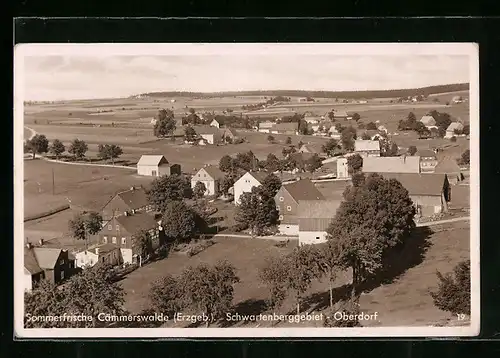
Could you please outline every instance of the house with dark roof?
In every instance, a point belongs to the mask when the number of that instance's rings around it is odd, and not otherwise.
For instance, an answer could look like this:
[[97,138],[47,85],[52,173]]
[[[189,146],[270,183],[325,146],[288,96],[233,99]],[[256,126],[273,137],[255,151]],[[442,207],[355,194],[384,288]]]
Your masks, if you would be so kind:
[[380,155],[380,142],[377,140],[355,140],[354,148],[354,152],[359,155],[363,157],[379,157]]
[[204,195],[211,196],[220,196],[220,184],[225,175],[218,167],[211,165],[207,165],[199,170],[191,179],[191,186],[194,190],[194,188],[198,182],[204,183],[206,190]]
[[433,150],[429,149],[421,149],[416,152],[416,156],[420,157],[420,171],[423,173],[430,173],[434,172],[434,170],[437,164],[438,163],[436,154]]
[[221,130],[215,127],[207,126],[197,126],[195,129],[197,134],[198,134],[201,139],[199,142],[200,145],[204,145],[208,144],[215,145],[219,145],[222,141],[222,135]]
[[459,132],[463,130],[464,126],[461,122],[453,122],[447,127],[446,132],[444,138],[449,139],[457,135],[456,132]]
[[304,144],[299,148],[298,152],[301,153],[306,153],[317,154],[321,156],[324,156],[325,153],[323,152],[323,148],[322,150],[323,144],[321,143],[307,143],[309,144]]
[[446,174],[451,185],[452,184],[456,184],[464,178],[459,166],[456,161],[452,158],[448,157],[444,157],[444,158],[440,160],[434,168],[434,173],[441,174]]
[[436,120],[430,115],[424,115],[420,120],[421,123],[425,125],[428,129],[437,127],[436,126]]
[[221,117],[217,118],[214,118],[210,124],[210,126],[214,127],[219,128],[223,127],[225,125],[224,121],[225,120]]
[[268,121],[258,122],[258,131],[262,133],[271,133],[271,130],[276,123],[274,122]]
[[286,122],[284,123],[277,123],[272,126],[269,133],[278,134],[294,135],[298,134],[298,122]]
[[234,193],[234,204],[239,206],[241,196],[245,193],[251,192],[254,187],[258,187],[262,184],[264,180],[270,173],[266,171],[249,171],[244,174],[235,182],[233,187]]
[[307,162],[315,156],[319,156],[315,153],[303,152],[295,152],[297,153],[293,153],[289,154],[288,158],[295,163],[296,171],[302,171],[302,172],[306,171]]
[[367,157],[363,158],[362,172],[366,173],[420,173],[420,157],[416,156],[410,156],[404,155],[397,157]]
[[393,179],[399,181],[403,187],[407,189],[410,197],[416,208],[417,212],[417,216],[422,216],[426,217],[441,213],[448,211],[448,203],[451,199],[451,188],[446,174],[422,173],[379,173],[386,179]]
[[33,244],[27,243],[24,249],[24,268],[25,290],[30,291],[36,283],[43,279],[47,280],[54,284],[58,284],[71,276],[74,272],[74,259],[69,254],[68,250],[58,248],[38,246],[34,246]]
[[141,231],[145,231],[149,233],[154,250],[163,244],[165,239],[159,226],[153,215],[143,212],[130,214],[114,217],[110,220],[106,222],[101,230],[98,234],[99,244],[112,244],[119,248],[123,263],[131,263],[136,262],[139,251],[139,244],[136,237]]
[[282,185],[275,197],[276,208],[279,212],[279,219],[280,223],[278,228],[280,233],[288,235],[298,235],[299,231],[298,214],[298,206],[301,201],[306,200],[325,200],[323,195],[309,179],[302,179],[291,183]]
[[352,116],[347,113],[346,111],[340,110],[341,111],[336,110],[335,112],[334,110],[334,118],[337,119],[341,119],[348,120],[352,119]]
[[299,237],[299,245],[324,243],[327,239],[327,230],[329,226],[336,214],[337,210],[340,206],[341,200],[304,200],[299,202],[298,209]]
[[163,155],[142,155],[137,165],[137,173],[138,175],[158,177],[159,176],[166,175],[179,174],[181,173],[181,169],[179,164],[170,164],[167,160]]
[[148,199],[148,196],[144,188],[140,187],[132,187],[128,190],[119,192],[110,199],[104,206],[101,211],[102,211],[103,220],[110,220],[114,216],[119,216],[124,215],[125,212],[131,213],[140,212],[151,212],[153,208]]
[[222,133],[222,140],[227,143],[231,143],[240,138],[239,134],[238,133],[235,129],[230,127],[225,127]]
[[84,269],[85,268],[91,267],[99,263],[115,266],[122,264],[123,260],[119,246],[111,243],[103,244],[105,243],[99,243],[88,248],[75,253],[75,263],[76,267]]

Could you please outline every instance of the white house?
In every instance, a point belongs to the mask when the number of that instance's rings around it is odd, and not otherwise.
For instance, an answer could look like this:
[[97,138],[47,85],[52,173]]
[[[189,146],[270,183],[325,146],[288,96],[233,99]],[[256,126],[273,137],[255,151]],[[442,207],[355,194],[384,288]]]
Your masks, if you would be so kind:
[[456,136],[455,131],[462,131],[464,127],[462,123],[458,122],[452,122],[448,127],[446,130],[446,132],[444,138],[448,139],[454,137],[452,136]]
[[152,176],[156,177],[164,175],[179,174],[181,170],[180,165],[176,164],[170,164],[167,160],[163,155],[142,155],[137,165],[137,174],[145,176]]
[[436,123],[435,119],[432,116],[428,115],[424,115],[420,120],[420,122],[426,126],[429,129],[433,127],[436,127]]
[[81,268],[85,268],[93,266],[99,262],[108,264],[112,266],[116,266],[122,264],[123,260],[120,249],[117,245],[110,243],[106,244],[102,243],[88,248],[87,250],[83,250],[75,253],[75,266]]
[[215,166],[211,165],[207,165],[199,170],[191,179],[191,187],[194,188],[198,182],[204,183],[206,190],[205,195],[209,196],[216,195],[218,196],[220,193],[220,184],[225,175],[220,169]]
[[217,120],[218,119],[213,119],[211,123],[210,124],[211,127],[221,128],[224,124],[221,119]]
[[244,193],[251,192],[252,188],[260,186],[269,173],[263,171],[258,172],[247,172],[236,181],[233,186],[234,190],[234,204],[239,206],[241,197]]
[[258,131],[264,133],[270,133],[272,128],[275,124],[274,122],[266,121],[264,122],[260,122],[258,125]]
[[327,241],[327,230],[339,207],[341,202],[340,200],[304,200],[299,202],[298,209],[299,237],[299,244],[300,246],[308,244],[319,244]]
[[349,177],[347,161],[347,158],[343,157],[341,157],[337,159],[337,179],[346,178],[348,178]]

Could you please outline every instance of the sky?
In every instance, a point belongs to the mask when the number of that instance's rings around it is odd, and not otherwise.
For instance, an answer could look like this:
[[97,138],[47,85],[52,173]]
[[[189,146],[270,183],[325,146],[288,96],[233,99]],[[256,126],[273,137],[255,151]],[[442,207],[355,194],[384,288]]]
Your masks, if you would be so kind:
[[322,90],[329,91],[372,90],[415,88],[436,85],[469,82],[469,57],[464,55],[392,55],[280,54],[241,54],[235,53],[196,55],[149,55],[141,56],[119,55],[102,56],[84,54],[74,55],[24,55],[24,100],[60,100],[125,97],[135,94],[158,91],[182,91],[205,92],[251,90]]

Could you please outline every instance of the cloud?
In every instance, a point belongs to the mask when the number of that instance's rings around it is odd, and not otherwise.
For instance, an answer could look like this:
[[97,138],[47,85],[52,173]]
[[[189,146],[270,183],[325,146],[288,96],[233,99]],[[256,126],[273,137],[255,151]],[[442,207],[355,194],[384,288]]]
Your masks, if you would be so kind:
[[355,90],[409,88],[469,81],[469,60],[467,56],[421,55],[379,56],[307,55],[240,55],[236,53],[231,55],[143,56],[31,56],[25,58],[25,94],[27,99],[38,100],[47,100],[81,98],[118,97],[144,92],[157,91],[197,91],[202,92],[240,90],[278,89],[327,90]]

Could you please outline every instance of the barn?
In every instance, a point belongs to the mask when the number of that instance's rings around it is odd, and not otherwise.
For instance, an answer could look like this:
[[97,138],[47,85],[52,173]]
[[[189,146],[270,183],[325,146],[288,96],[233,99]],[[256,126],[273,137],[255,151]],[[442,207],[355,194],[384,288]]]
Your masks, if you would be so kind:
[[176,164],[170,164],[167,160],[163,155],[142,155],[137,165],[137,173],[138,175],[159,177],[157,176],[176,174],[181,174],[180,165]]

